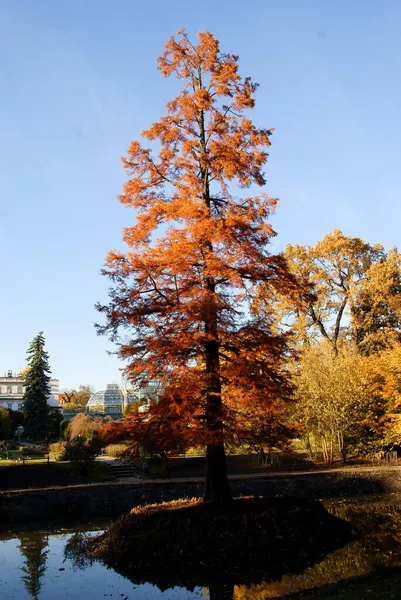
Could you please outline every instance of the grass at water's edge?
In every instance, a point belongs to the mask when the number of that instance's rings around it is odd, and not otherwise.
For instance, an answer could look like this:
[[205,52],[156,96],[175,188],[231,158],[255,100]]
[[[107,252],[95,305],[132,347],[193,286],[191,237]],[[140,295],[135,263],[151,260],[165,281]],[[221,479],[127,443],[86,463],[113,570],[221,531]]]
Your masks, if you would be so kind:
[[284,597],[289,600],[310,600],[318,598],[323,598],[326,600],[398,600],[401,596],[401,567],[393,567],[395,568],[382,569],[352,580],[318,588]]

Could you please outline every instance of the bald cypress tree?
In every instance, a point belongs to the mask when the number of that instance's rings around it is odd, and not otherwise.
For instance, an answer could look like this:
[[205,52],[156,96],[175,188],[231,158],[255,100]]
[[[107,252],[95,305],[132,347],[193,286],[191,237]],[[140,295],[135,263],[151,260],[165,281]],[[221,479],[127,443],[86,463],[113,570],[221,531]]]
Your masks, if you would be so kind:
[[[263,168],[267,160],[271,131],[254,125],[248,113],[254,106],[257,86],[249,77],[241,78],[238,68],[238,56],[221,52],[216,38],[208,31],[198,33],[198,44],[192,43],[182,30],[176,38],[170,38],[158,66],[164,76],[176,76],[184,88],[167,106],[167,114],[142,133],[144,140],[132,142],[123,161],[129,178],[119,198],[122,203],[135,209],[136,223],[123,231],[128,252],[110,251],[103,273],[113,282],[109,304],[97,306],[107,320],[97,331],[109,334],[119,346],[119,354],[127,363],[126,373],[130,380],[138,382],[144,377],[162,382],[169,401],[158,405],[156,420],[169,423],[175,413],[179,431],[187,419],[188,431],[207,447],[204,500],[223,507],[232,500],[226,471],[225,448],[231,432],[237,430],[238,403],[270,412],[290,398],[290,380],[286,373],[287,336],[273,334],[271,326],[272,302],[278,296],[299,297],[298,289],[282,255],[270,255],[269,244],[275,234],[269,221],[277,202],[266,193]],[[256,313],[255,305],[265,305],[266,317]]]
[[48,399],[51,390],[50,385],[50,371],[48,354],[44,349],[45,343],[45,339],[41,331],[32,341],[27,351],[28,357],[28,369],[26,373],[24,382],[25,388],[23,408],[25,433],[27,437],[37,440],[42,439],[47,435],[49,424],[49,412]]

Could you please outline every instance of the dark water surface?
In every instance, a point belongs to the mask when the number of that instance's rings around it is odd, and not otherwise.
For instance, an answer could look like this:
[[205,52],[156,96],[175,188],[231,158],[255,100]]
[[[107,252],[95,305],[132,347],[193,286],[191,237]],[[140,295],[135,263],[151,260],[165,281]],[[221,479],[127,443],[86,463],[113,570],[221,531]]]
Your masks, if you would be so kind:
[[[286,575],[278,581],[235,586],[225,590],[212,590],[210,596],[207,588],[186,589],[177,587],[163,591],[150,584],[135,585],[127,579],[97,562],[78,569],[64,554],[66,543],[75,532],[96,531],[102,530],[105,525],[73,527],[64,529],[12,531],[0,533],[0,600],[23,600],[31,598],[42,600],[78,599],[91,600],[106,598],[114,600],[172,600],[208,598],[242,600],[264,600],[281,597],[289,593],[317,587],[329,583],[335,583],[347,578],[369,574],[377,568],[401,565],[401,494],[393,494],[380,497],[374,496],[355,499],[324,501],[330,512],[353,523],[361,533],[361,538],[332,553],[300,574]],[[188,587],[192,587],[189,580]]]

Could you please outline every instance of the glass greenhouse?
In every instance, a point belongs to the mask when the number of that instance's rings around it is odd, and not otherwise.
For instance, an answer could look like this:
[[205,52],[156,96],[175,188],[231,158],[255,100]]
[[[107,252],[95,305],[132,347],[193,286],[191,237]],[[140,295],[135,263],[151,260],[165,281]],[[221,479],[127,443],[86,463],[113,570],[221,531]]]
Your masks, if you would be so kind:
[[140,405],[147,405],[152,401],[157,402],[158,398],[162,390],[160,383],[156,381],[149,381],[137,386],[128,386],[124,384],[122,388],[117,384],[111,384],[107,385],[105,390],[95,392],[90,398],[87,404],[86,411],[89,413],[96,413],[120,416],[127,406],[136,403]]
[[98,391],[93,394],[88,401],[86,410],[90,413],[101,413],[113,415],[113,414],[118,415],[122,413],[124,406],[124,396],[118,384],[108,384],[105,390]]

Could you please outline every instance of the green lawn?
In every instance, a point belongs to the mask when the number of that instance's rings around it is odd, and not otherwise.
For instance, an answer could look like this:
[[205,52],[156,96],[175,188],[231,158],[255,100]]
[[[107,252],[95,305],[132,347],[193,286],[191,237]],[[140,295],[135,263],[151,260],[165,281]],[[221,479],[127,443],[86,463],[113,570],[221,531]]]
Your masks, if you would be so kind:
[[[14,464],[22,461],[23,459],[22,452],[17,451],[13,452],[9,452],[7,458],[7,455],[3,453],[0,454],[0,467],[9,464]],[[47,455],[41,454],[42,455],[25,454],[24,461],[47,461]]]

